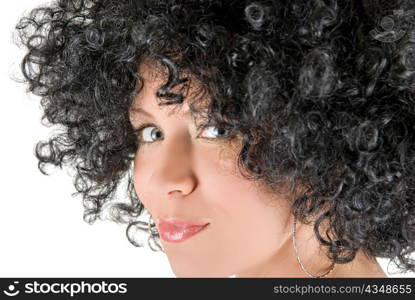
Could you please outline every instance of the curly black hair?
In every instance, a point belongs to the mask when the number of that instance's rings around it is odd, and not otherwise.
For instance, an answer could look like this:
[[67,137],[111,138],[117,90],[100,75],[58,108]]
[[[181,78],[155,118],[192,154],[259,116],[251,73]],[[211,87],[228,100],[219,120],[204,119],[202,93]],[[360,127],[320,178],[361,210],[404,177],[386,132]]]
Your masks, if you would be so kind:
[[[202,91],[210,96],[205,113],[209,120],[238,132],[243,139],[237,162],[244,176],[261,184],[276,193],[284,192],[286,187],[292,192],[301,186],[303,192],[292,199],[292,212],[302,223],[314,222],[314,231],[321,244],[326,247],[334,263],[352,262],[358,249],[371,257],[391,258],[402,271],[415,270],[415,262],[409,257],[415,250],[415,57],[415,2],[408,0],[369,0],[361,1],[314,0],[262,0],[56,0],[51,3],[33,9],[19,20],[16,29],[20,43],[28,49],[20,66],[29,92],[40,96],[48,126],[60,126],[61,132],[37,144],[35,152],[42,172],[46,174],[45,166],[71,166],[75,169],[74,184],[78,194],[83,194],[84,220],[91,224],[100,217],[106,204],[112,203],[113,221],[128,223],[127,236],[134,245],[141,246],[128,233],[132,226],[144,225],[136,220],[145,210],[132,187],[130,168],[136,152],[140,146],[129,120],[129,111],[133,100],[142,87],[142,78],[137,71],[141,62],[152,58],[168,75],[157,93],[161,105],[180,105],[185,98],[184,93],[172,93],[171,88],[188,82],[190,76],[200,82]],[[129,203],[113,202],[122,179],[127,181]],[[192,114],[203,114],[197,105],[191,105]],[[330,224],[324,235],[319,228],[322,222]]]

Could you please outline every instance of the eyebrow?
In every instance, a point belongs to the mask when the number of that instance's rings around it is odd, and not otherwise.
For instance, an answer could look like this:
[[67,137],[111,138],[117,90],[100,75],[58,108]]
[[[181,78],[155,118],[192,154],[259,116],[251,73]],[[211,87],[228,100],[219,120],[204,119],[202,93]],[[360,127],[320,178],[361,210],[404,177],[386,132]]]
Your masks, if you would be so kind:
[[150,114],[150,113],[139,107],[132,107],[131,110],[132,111],[137,114],[143,114],[148,116],[149,117],[154,119],[153,115]]
[[[140,107],[131,107],[131,111],[135,113],[136,114],[143,114],[149,117],[154,119],[154,116]],[[190,109],[185,112],[185,115],[187,115],[191,114],[191,110]]]

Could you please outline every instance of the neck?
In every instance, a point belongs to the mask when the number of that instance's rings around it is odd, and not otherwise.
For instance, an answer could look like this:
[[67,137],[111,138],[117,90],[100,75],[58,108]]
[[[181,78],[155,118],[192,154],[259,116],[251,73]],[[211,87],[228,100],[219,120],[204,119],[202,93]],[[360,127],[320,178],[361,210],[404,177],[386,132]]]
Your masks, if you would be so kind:
[[[287,227],[287,233],[281,247],[270,257],[264,259],[256,265],[235,274],[236,277],[310,277],[301,267],[297,260],[297,254],[304,268],[310,273],[316,275],[320,275],[326,273],[332,267],[332,262],[324,252],[324,248],[321,246],[314,233],[312,225],[308,225],[297,222],[296,231],[296,239],[297,253],[294,250],[292,240],[292,222],[289,230]],[[344,264],[336,264],[334,268],[325,278],[330,277],[387,277],[375,259],[372,259],[364,255],[363,251],[358,251],[355,258],[352,262]]]

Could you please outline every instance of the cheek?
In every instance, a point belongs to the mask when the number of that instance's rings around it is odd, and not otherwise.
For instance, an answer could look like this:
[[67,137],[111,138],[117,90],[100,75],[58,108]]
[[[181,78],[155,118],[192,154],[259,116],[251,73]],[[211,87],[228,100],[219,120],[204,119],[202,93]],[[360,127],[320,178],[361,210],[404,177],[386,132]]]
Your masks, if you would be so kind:
[[244,229],[251,225],[256,231],[261,230],[265,233],[282,234],[290,217],[290,206],[287,198],[277,194],[266,191],[257,183],[242,176],[237,164],[236,156],[228,159],[221,159],[211,160],[215,163],[205,163],[204,168],[208,174],[215,174],[210,176],[206,175],[204,179],[206,186],[216,187],[205,190],[210,194],[206,197],[210,202],[208,207],[215,208],[215,213],[222,215],[229,223],[238,222],[245,224]]
[[216,208],[217,214],[219,210],[224,217],[239,217],[243,218],[247,215],[253,215],[261,213],[265,210],[269,211],[270,207],[266,203],[271,195],[260,191],[256,183],[245,178],[243,178],[238,168],[236,156],[226,156],[221,154],[208,160],[201,160],[201,170],[203,170],[203,175],[200,183],[203,188],[202,190],[206,193],[204,199],[209,202],[206,207]]
[[216,222],[217,226],[229,231],[224,235],[237,237],[239,234],[240,242],[244,243],[245,238],[250,240],[254,234],[258,242],[263,242],[269,244],[270,237],[276,237],[284,235],[287,228],[287,224],[290,217],[290,209],[289,202],[279,195],[267,192],[259,188],[259,185],[255,182],[242,177],[237,165],[236,156],[227,158],[222,156],[219,158],[200,161],[200,168],[204,173],[200,182],[200,186],[203,196],[207,217],[211,217]]
[[146,183],[151,176],[152,168],[143,162],[140,155],[136,155],[134,160],[133,177],[133,183],[136,194],[138,198],[145,207],[147,209],[152,213],[152,209],[150,206],[151,202],[149,201],[150,197],[150,193],[151,189],[146,187]]
[[206,179],[206,184],[216,188],[206,190],[207,193],[206,198],[209,202],[206,206],[212,215],[218,217],[229,225],[236,224],[235,227],[244,228],[251,226],[257,230],[262,226],[263,232],[272,230],[274,234],[276,229],[283,227],[283,223],[289,214],[289,209],[287,201],[272,194],[261,191],[255,183],[239,176],[233,175],[225,176],[217,175]]

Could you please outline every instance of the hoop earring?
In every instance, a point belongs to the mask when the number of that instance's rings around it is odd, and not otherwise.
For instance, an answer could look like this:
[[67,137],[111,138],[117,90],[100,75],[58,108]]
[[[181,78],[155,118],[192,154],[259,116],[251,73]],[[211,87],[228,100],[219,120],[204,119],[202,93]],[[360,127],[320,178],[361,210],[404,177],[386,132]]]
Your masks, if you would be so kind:
[[310,277],[315,278],[320,278],[325,277],[331,273],[334,269],[335,267],[335,263],[333,262],[329,270],[324,273],[320,275],[316,275],[311,273],[307,270],[306,269],[300,260],[296,243],[296,218],[294,215],[293,229],[292,238],[293,246],[296,256],[298,262],[303,271]]

